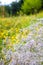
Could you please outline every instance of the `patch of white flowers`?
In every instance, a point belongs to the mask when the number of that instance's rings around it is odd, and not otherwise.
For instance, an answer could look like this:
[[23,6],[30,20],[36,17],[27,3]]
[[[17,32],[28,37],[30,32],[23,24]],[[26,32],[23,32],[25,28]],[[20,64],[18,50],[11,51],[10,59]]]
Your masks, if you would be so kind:
[[[27,30],[30,29],[30,31],[31,31],[25,39],[21,39],[21,40],[20,44],[17,44],[14,46],[15,52],[13,52],[10,50],[6,51],[5,55],[5,59],[0,61],[0,65],[38,65],[43,65],[43,21],[38,21],[36,24],[32,25],[28,28],[26,28]],[[21,43],[25,42],[25,44],[24,45]],[[5,63],[5,61],[6,59],[6,63],[7,64],[3,64]],[[4,62],[1,62],[3,61],[4,61]],[[2,64],[1,64],[1,63],[2,63]]]

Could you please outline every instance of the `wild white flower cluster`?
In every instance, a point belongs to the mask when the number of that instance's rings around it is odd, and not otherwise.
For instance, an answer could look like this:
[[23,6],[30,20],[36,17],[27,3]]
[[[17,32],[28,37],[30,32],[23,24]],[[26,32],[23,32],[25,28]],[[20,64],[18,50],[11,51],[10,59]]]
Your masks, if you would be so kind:
[[[0,65],[42,65],[43,65],[43,21],[40,21],[36,23],[37,24],[31,25],[28,29],[27,27],[27,31],[29,28],[31,32],[30,32],[26,38],[22,39],[21,38],[21,43],[14,46],[15,50],[15,52],[13,52],[10,50],[6,51],[5,53],[5,57],[6,63],[4,61],[3,63],[1,62],[5,60],[2,60],[0,63]],[[22,42],[26,42],[25,43],[23,46]],[[3,64],[1,64],[1,63],[2,63]],[[5,64],[4,64],[4,63],[5,63]]]

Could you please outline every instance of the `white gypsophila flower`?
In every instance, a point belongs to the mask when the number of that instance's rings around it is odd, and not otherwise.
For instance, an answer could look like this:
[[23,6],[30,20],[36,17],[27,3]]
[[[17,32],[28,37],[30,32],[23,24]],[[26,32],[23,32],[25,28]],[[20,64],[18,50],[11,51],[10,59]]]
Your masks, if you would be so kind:
[[[26,44],[24,46],[21,47],[20,45],[19,49],[16,52],[19,52],[19,54],[16,53],[17,56],[14,55],[13,57],[15,56],[15,59],[14,60],[16,60],[16,63],[18,63],[19,65],[24,65],[25,64],[25,65],[41,65],[41,63],[43,61],[43,56],[42,55],[43,55],[42,47],[43,47],[43,41],[42,42],[43,38],[41,38],[43,33],[42,32],[43,29],[41,28],[41,33],[40,30],[38,31],[35,30],[34,25],[33,28],[31,31],[33,32],[28,35],[28,37],[25,39],[22,40],[23,43],[26,40]],[[38,27],[39,23],[38,24],[36,24],[36,27]],[[34,34],[36,34],[37,33],[37,36],[34,36]],[[40,35],[38,34],[40,32]],[[33,39],[36,38],[36,40]],[[34,51],[32,51],[33,49]],[[18,62],[17,62],[18,59]],[[18,57],[20,57],[18,58]],[[32,31],[33,30],[33,31]],[[31,51],[30,50],[31,50]],[[42,51],[42,52],[41,52]],[[14,53],[15,54],[15,53]]]
[[10,50],[9,49],[6,53],[5,58],[8,62],[10,60],[12,55],[12,51]]
[[4,61],[2,59],[0,62],[0,65],[4,65]]
[[11,65],[16,65],[16,60],[12,59],[12,61],[8,64]]

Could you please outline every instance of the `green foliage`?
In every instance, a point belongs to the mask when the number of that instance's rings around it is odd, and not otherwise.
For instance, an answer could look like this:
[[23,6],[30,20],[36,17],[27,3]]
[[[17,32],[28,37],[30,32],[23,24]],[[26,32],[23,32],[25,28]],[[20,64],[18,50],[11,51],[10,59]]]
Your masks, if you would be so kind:
[[42,10],[43,8],[43,0],[41,0],[42,2]]
[[21,9],[21,5],[22,7],[23,0],[18,1],[20,2],[13,2],[11,3],[11,7],[12,15],[15,15],[13,14],[17,15],[17,11],[18,13]]
[[36,12],[41,8],[42,4],[41,5],[41,0],[25,0],[23,5],[22,8],[23,12],[27,14]]
[[0,8],[0,16],[7,16],[18,15],[17,12],[19,12],[21,9],[21,5],[22,7],[23,0],[18,1],[20,2],[13,2],[9,5],[3,5],[5,6],[1,5]]
[[11,14],[11,7],[8,5],[5,6],[6,16],[10,16]]
[[19,2],[13,2],[9,5],[6,5],[2,6],[1,4],[0,9],[0,16],[6,16],[4,17],[8,16],[7,17],[16,15],[16,16],[20,15],[29,14],[31,13],[32,14],[36,13],[43,9],[43,0],[19,0]]

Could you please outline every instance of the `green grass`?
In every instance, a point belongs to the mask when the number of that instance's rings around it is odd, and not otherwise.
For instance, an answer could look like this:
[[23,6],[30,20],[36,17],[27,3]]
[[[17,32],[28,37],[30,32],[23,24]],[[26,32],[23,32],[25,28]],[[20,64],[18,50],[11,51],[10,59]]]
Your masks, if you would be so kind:
[[[0,24],[4,25],[3,24],[3,21],[5,25],[7,23],[10,22],[11,24],[10,23],[11,27],[13,26],[21,28],[27,27],[28,26],[35,22],[36,19],[39,18],[43,18],[43,11],[42,11],[37,14],[26,16],[27,15],[22,16],[14,17],[16,16],[12,17],[6,17],[8,18],[4,17],[6,18],[0,18]],[[10,26],[7,27],[10,28]],[[33,20],[34,20],[34,21],[33,22]]]
[[[4,38],[5,41],[7,36],[11,38],[12,41],[15,37],[16,37],[19,32],[20,29],[27,27],[34,24],[35,23],[36,23],[38,18],[43,18],[43,11],[38,12],[40,13],[34,14],[32,16],[32,14],[28,16],[27,15],[21,16],[15,16],[17,17],[13,16],[15,17],[10,17],[0,18],[0,42],[1,44]],[[12,40],[12,38],[13,38],[13,39]]]

